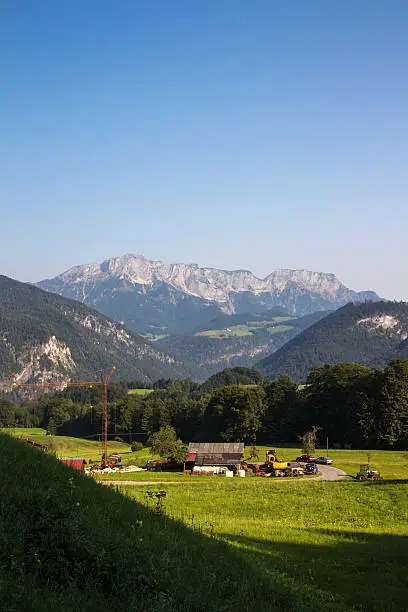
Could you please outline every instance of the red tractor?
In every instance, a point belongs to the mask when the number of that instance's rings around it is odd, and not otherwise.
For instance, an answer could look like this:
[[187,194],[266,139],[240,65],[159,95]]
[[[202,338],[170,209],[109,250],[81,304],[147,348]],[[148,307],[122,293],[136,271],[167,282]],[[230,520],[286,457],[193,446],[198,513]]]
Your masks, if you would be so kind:
[[358,480],[362,481],[365,480],[382,480],[380,473],[380,472],[373,470],[371,470],[369,465],[367,464],[362,464],[361,466],[360,464],[360,469],[356,476]]

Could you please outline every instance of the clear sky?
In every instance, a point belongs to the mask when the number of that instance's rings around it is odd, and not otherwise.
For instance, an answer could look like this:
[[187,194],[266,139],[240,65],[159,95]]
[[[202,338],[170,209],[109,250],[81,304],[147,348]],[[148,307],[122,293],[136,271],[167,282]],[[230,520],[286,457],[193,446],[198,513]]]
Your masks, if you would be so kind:
[[2,0],[0,4],[0,179],[1,215],[0,273],[31,282],[55,275],[72,266],[130,252],[169,262],[184,262],[229,269],[246,268],[263,277],[275,268],[304,268],[333,273],[353,289],[373,289],[385,297],[408,300],[407,252],[408,200],[408,0]]

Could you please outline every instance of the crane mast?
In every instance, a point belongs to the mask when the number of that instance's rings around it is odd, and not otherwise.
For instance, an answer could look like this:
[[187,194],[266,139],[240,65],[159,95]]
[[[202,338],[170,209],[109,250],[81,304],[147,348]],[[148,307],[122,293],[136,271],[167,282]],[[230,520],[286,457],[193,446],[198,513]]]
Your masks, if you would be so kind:
[[108,461],[108,429],[107,408],[108,386],[109,381],[116,369],[115,365],[102,381],[60,381],[40,383],[25,383],[13,385],[13,388],[40,388],[59,388],[62,390],[68,387],[86,387],[91,388],[95,386],[101,387],[102,395],[102,435],[101,440],[102,444],[101,457],[101,466],[107,465]]

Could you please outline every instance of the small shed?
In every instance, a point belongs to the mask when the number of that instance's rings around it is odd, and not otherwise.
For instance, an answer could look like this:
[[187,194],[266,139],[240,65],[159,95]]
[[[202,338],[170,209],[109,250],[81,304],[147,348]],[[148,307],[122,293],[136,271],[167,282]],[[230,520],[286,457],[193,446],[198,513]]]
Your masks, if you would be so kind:
[[73,458],[59,457],[58,460],[60,461],[69,467],[70,467],[78,471],[84,471],[86,462],[85,459],[77,457]]
[[242,460],[244,452],[244,443],[217,443],[213,442],[197,443],[189,443],[188,452],[188,456],[186,460],[190,469],[195,466],[235,466],[237,469]]

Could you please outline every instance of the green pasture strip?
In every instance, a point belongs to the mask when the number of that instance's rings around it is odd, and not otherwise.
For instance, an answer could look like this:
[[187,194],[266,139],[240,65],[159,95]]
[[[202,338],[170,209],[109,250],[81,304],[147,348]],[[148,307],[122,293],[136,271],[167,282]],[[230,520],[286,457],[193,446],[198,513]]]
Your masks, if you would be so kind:
[[[140,504],[131,496],[103,486],[65,466],[52,457],[8,436],[0,435],[0,463],[7,466],[0,481],[0,601],[7,612],[26,610],[75,612],[145,610],[149,612],[195,612],[244,610],[248,612],[347,610],[341,598],[313,582],[294,578],[285,550],[275,564],[270,564],[268,551],[260,553],[251,549],[255,546],[231,545],[210,527],[197,529],[194,512],[201,522],[216,515],[218,506],[225,534],[240,534],[233,526],[234,517],[244,525],[250,524],[267,502],[262,496],[244,498],[251,489],[243,482],[224,483],[228,479],[201,487],[170,485],[165,503],[177,520],[159,512],[152,497],[147,509],[145,492],[141,491]],[[225,513],[225,508],[234,509],[229,519]],[[268,492],[271,488],[262,486],[254,490]],[[273,518],[268,504],[269,521]],[[196,500],[192,489],[199,491]],[[400,550],[400,562],[405,561]],[[181,515],[189,516],[185,522]]]
[[289,331],[295,329],[294,326],[286,325],[279,325],[272,327],[268,327],[267,329],[270,334],[282,333],[283,332]]
[[153,389],[129,389],[128,391],[128,395],[137,395],[144,396],[149,394],[153,392],[155,390]]
[[[348,474],[352,476],[356,476],[361,464],[369,463],[372,468],[379,471],[385,479],[404,479],[408,481],[408,453],[401,451],[379,450],[352,450],[334,449],[329,451],[329,455],[333,460],[335,466],[343,470]],[[321,452],[323,456],[327,452]]]
[[167,514],[220,541],[225,541],[249,555],[254,565],[272,576],[276,572],[297,584],[300,591],[308,586],[333,598],[326,609],[389,610],[405,610],[408,593],[405,569],[408,563],[408,487],[406,483],[314,482],[292,480],[284,484],[274,480],[257,478],[233,479],[218,477],[203,477],[200,486],[186,483],[183,487],[171,484],[145,487],[126,487],[126,494],[142,503],[152,502],[146,496],[146,491],[166,490],[167,494],[163,503]]
[[220,338],[227,338],[237,336],[251,336],[252,334],[247,325],[241,326],[233,326],[233,327],[220,330],[210,330],[201,332],[197,332],[195,335],[199,337]]
[[[52,450],[59,456],[73,457],[78,456],[85,458],[87,461],[91,460],[96,461],[100,460],[102,448],[101,443],[97,440],[90,440],[66,436],[56,436],[46,435],[44,429],[16,428],[8,428],[1,430],[5,433],[18,438],[30,438],[42,444],[49,445]],[[108,441],[108,450],[109,454],[118,453],[130,453],[130,445],[124,443],[113,441]],[[39,432],[34,435],[33,431]]]
[[13,428],[0,428],[0,432],[6,433],[13,436],[18,437],[25,437],[29,438],[31,437],[35,439],[36,437],[41,435],[44,436],[46,435],[46,430],[42,428],[23,428],[15,427]]

